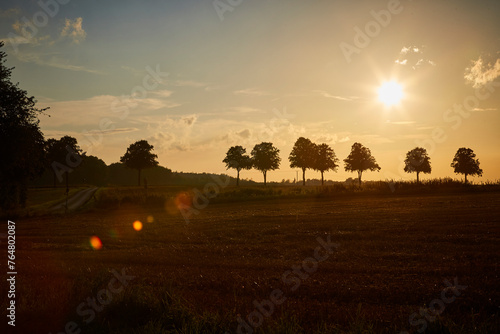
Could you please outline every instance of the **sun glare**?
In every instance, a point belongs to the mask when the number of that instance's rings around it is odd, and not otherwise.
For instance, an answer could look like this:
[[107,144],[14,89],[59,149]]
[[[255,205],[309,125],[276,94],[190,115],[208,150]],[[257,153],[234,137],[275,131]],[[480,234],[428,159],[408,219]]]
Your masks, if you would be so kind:
[[386,82],[382,84],[378,91],[378,95],[379,101],[381,101],[385,106],[389,107],[400,103],[404,95],[401,85],[394,81],[389,81],[391,82]]

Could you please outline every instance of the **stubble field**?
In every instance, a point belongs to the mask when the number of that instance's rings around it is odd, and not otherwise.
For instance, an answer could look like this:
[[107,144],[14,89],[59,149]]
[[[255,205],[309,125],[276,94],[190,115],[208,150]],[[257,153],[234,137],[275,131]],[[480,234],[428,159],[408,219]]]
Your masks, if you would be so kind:
[[[342,196],[327,198],[278,198],[227,203],[211,203],[187,223],[179,213],[160,207],[149,208],[131,203],[110,209],[95,209],[73,214],[23,218],[16,220],[17,260],[17,332],[58,333],[62,332],[103,333],[148,333],[243,332],[283,333],[306,332],[327,333],[414,332],[425,327],[428,332],[486,333],[498,330],[500,297],[500,192],[451,194]],[[102,241],[102,249],[93,249],[88,241],[95,235]],[[142,230],[134,230],[133,221],[142,221]],[[329,240],[336,246],[325,247]],[[2,285],[2,296],[8,292]]]

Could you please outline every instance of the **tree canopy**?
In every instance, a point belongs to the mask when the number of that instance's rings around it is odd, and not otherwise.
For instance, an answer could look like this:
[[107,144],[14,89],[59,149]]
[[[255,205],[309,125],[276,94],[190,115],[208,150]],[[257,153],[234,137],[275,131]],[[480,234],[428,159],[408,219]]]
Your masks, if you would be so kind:
[[321,172],[321,180],[322,186],[324,183],[324,178],[323,173],[329,170],[336,171],[338,167],[337,161],[339,161],[334,151],[330,146],[325,143],[323,143],[315,146],[314,150],[315,156],[314,162],[313,169]]
[[64,136],[58,140],[53,138],[48,139],[45,144],[46,163],[47,167],[53,171],[53,186],[56,187],[56,178],[61,182],[62,180],[62,175],[65,175],[66,183],[67,188],[69,185],[69,173],[73,172],[73,169],[79,166],[82,160],[81,154],[83,153],[78,144],[76,138],[69,136]]
[[479,167],[480,163],[472,149],[468,148],[459,148],[456,153],[451,164],[451,167],[454,168],[454,172],[458,174],[465,174],[465,183],[467,183],[467,175],[473,175],[482,176],[483,170]]
[[129,168],[138,170],[138,184],[140,187],[141,181],[141,171],[144,169],[153,167],[158,166],[157,155],[151,152],[155,148],[151,145],[145,140],[141,140],[132,144],[128,147],[126,153],[119,159],[125,166]]
[[264,185],[266,185],[267,179],[267,171],[272,170],[278,169],[280,164],[281,159],[279,156],[279,149],[273,146],[273,144],[269,142],[262,142],[262,143],[255,145],[251,153],[254,168],[262,172],[264,177]]
[[429,157],[425,148],[417,147],[407,153],[404,163],[405,163],[404,171],[408,173],[416,172],[417,176],[417,183],[419,183],[419,173],[424,173],[428,174],[431,173],[430,157]]
[[38,116],[46,110],[37,108],[35,98],[28,96],[27,92],[19,88],[19,85],[11,82],[12,68],[5,67],[6,54],[2,49],[4,43],[0,41],[0,157],[2,161],[0,165],[0,206],[5,209],[14,207],[18,205],[24,206],[26,202],[27,181],[41,174],[44,166],[44,136],[40,130]]
[[290,166],[292,168],[301,168],[303,176],[303,185],[305,185],[305,173],[306,169],[314,167],[314,163],[316,158],[315,149],[315,145],[308,139],[303,137],[299,137],[296,141],[292,150],[289,156]]
[[356,142],[352,145],[350,155],[344,160],[345,166],[345,171],[349,171],[351,172],[358,171],[358,181],[361,186],[361,179],[363,171],[368,170],[373,171],[377,171],[382,168],[376,163],[375,158],[371,155],[371,151],[365,147],[361,144]]
[[226,169],[232,168],[237,170],[237,186],[239,186],[239,174],[242,169],[251,169],[253,165],[252,159],[246,154],[246,149],[241,146],[233,146],[227,151],[226,156],[223,161],[226,165]]

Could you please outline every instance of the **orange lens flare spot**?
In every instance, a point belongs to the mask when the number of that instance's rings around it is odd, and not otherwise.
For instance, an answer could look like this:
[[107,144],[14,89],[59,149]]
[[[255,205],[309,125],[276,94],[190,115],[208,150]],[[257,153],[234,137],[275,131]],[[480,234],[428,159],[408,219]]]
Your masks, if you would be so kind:
[[137,220],[137,221],[134,222],[133,225],[134,230],[138,231],[142,230],[143,225],[142,222],[141,222]]
[[182,209],[191,207],[192,201],[192,199],[189,193],[185,192],[182,192],[178,194],[175,199],[175,204],[178,209]]
[[90,243],[91,247],[95,250],[100,250],[102,247],[102,243],[99,237],[95,236],[92,236],[90,239]]

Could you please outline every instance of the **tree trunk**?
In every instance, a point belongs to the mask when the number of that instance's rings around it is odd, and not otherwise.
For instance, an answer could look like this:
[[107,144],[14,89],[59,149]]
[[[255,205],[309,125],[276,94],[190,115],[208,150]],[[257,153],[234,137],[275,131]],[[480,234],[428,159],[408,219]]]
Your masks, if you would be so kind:
[[239,175],[240,171],[241,170],[237,169],[237,180],[236,185],[239,186]]
[[56,188],[57,187],[56,180],[56,174],[54,170],[53,171],[53,188]]
[[467,173],[465,173],[465,183],[466,185],[468,181],[467,180]]
[[361,183],[362,171],[358,171],[358,181],[360,187],[361,185]]
[[264,185],[266,185],[266,177],[267,171],[263,171],[264,179]]
[[416,172],[417,176],[417,184],[419,184],[419,172],[418,171]]
[[25,181],[21,181],[19,185],[19,203],[22,208],[24,208],[26,207],[27,197],[27,186]]
[[303,175],[303,186],[305,186],[305,170],[307,169],[303,168],[302,167]]
[[69,189],[69,172],[66,172],[66,194],[65,209],[65,213],[69,212],[68,211],[68,205]]
[[323,174],[325,172],[321,171],[321,181],[322,187],[324,185],[324,181]]
[[66,191],[68,194],[69,190],[69,172],[64,173],[67,175],[65,175],[66,177]]
[[142,185],[141,184],[141,169],[138,169],[138,186]]

